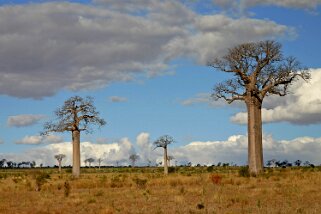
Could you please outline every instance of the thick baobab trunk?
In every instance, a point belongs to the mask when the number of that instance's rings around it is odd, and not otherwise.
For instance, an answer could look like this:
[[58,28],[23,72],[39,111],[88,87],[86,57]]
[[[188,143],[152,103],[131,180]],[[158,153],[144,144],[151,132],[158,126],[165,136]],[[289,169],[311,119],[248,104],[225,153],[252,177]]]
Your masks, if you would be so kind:
[[167,175],[168,175],[168,163],[167,165],[168,161],[167,152],[167,147],[164,147],[164,174]]
[[72,174],[74,177],[78,178],[80,174],[80,140],[80,131],[73,131],[72,134],[73,153],[73,159]]
[[61,162],[63,161],[59,160],[58,161],[59,169],[59,173],[61,173]]
[[252,97],[247,103],[246,101],[248,113],[248,157],[249,171],[252,175],[256,175],[262,172],[263,170],[263,158],[262,135],[262,129],[261,108],[261,104],[256,98]]

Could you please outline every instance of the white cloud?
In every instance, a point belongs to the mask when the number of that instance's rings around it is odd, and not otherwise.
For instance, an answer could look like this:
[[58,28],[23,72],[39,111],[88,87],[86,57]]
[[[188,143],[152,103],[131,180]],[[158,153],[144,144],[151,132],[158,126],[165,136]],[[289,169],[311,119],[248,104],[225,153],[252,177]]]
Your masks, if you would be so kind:
[[321,0],[278,0],[244,0],[242,1],[241,2],[242,6],[246,8],[249,7],[259,5],[274,5],[284,7],[296,8],[307,9],[316,9],[317,6],[321,4]]
[[[194,141],[186,145],[168,148],[169,155],[173,155],[178,164],[185,164],[191,161],[195,166],[197,163],[211,165],[220,162],[224,162],[240,164],[247,164],[247,136],[243,135],[234,135],[223,141]],[[292,162],[298,159],[305,161],[305,159],[315,164],[321,164],[321,159],[319,152],[321,149],[321,138],[301,137],[290,140],[283,140],[277,141],[270,135],[263,134],[263,138],[264,158],[265,162],[271,159],[284,160],[286,159]],[[90,142],[81,142],[81,155],[82,165],[85,165],[83,161],[88,158],[103,159],[103,165],[116,165],[116,161],[120,165],[127,165],[131,163],[128,159],[129,155],[133,153],[134,149],[133,145],[128,138],[123,138],[117,142],[106,144],[94,144]],[[72,145],[69,141],[64,143],[50,144],[30,149],[20,154],[0,154],[3,157],[8,160],[12,160],[17,162],[22,161],[30,161],[35,160],[37,164],[52,165],[57,164],[54,155],[62,153],[66,155],[63,165],[71,165],[72,161]],[[151,160],[153,164],[163,160],[163,152],[161,149],[153,150],[153,147],[149,133],[142,133],[138,135],[136,141],[138,148],[138,153],[141,158],[138,164],[147,164],[147,160]],[[99,164],[95,162],[94,165]]]
[[[263,104],[262,115],[262,119],[264,123],[277,122],[285,121],[294,124],[300,125],[321,123],[321,69],[311,69],[311,80],[307,83],[301,80],[295,83],[290,87],[290,94],[284,97],[267,97]],[[247,123],[247,112],[241,112],[231,117],[231,121],[235,123],[243,124]]]
[[213,0],[213,4],[220,6],[225,9],[230,10],[232,7],[232,9],[242,13],[247,9],[251,7],[258,6],[276,6],[288,8],[293,8],[310,10],[314,10],[321,4],[321,0],[242,0],[238,1],[232,0]]
[[[228,105],[223,99],[215,100],[212,98],[210,93],[198,93],[193,97],[180,101],[180,104],[186,106],[190,106],[200,104],[205,104],[209,106],[214,108],[227,106]],[[244,104],[240,102],[234,102],[228,106],[240,108],[244,108]]]
[[25,114],[21,115],[9,116],[7,120],[7,125],[11,127],[21,127],[30,126],[35,124],[42,119],[46,117],[45,115],[36,115],[28,114]]
[[44,143],[49,144],[55,144],[63,142],[63,138],[60,136],[51,135],[45,136],[33,135],[35,136],[28,136],[28,135],[23,138],[24,139],[18,140],[17,139],[16,144],[21,144],[36,145]]
[[[103,87],[116,81],[129,81],[135,78],[137,74],[145,74],[149,76],[162,74],[168,70],[168,61],[180,56],[189,56],[204,64],[214,56],[221,54],[229,47],[242,42],[259,40],[287,35],[292,29],[271,21],[245,18],[239,19],[232,19],[223,15],[203,16],[194,12],[178,1],[167,0],[163,1],[130,0],[125,2],[105,0],[96,0],[95,2],[106,3],[106,6],[61,2],[52,2],[5,6],[0,6],[0,65],[0,92],[10,96],[40,98],[53,95],[61,89],[78,90],[93,89]],[[142,17],[136,14],[145,14]]]
[[0,144],[4,144],[4,142],[1,138],[0,140]]
[[222,15],[208,15],[196,17],[194,25],[195,29],[194,33],[189,34],[184,37],[178,37],[165,46],[166,53],[171,54],[167,57],[171,58],[174,56],[182,56],[182,55],[191,57],[202,64],[206,64],[215,57],[223,55],[228,49],[238,44],[251,41],[256,41],[271,38],[286,36],[290,38],[295,36],[294,30],[291,28],[284,25],[280,25],[272,21],[246,18],[235,19]]
[[128,99],[125,97],[116,96],[112,96],[109,98],[111,102],[117,103],[122,102],[127,102]]

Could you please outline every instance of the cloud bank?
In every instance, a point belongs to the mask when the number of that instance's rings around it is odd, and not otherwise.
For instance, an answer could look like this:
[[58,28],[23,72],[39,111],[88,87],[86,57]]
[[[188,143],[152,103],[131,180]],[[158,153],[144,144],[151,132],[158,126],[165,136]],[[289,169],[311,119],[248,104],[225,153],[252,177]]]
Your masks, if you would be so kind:
[[244,12],[247,9],[251,7],[260,6],[275,6],[289,8],[303,9],[310,10],[315,10],[320,4],[321,6],[321,0],[238,0],[240,1],[232,0],[213,0],[213,3],[225,9],[229,9],[231,8],[239,10],[240,12]]
[[127,1],[123,3],[122,1],[96,0],[96,4],[84,4],[65,2],[54,2],[13,5],[0,5],[0,88],[1,94],[17,97],[23,97],[39,99],[47,96],[51,96],[60,90],[65,89],[74,91],[94,89],[104,87],[114,82],[134,80],[139,73],[148,76],[162,75],[168,71],[168,62],[178,57],[187,56],[201,63],[205,63],[213,57],[223,53],[227,48],[239,43],[279,37],[288,36],[294,32],[292,28],[271,21],[248,18],[233,19],[225,15],[204,15],[198,14],[178,1],[165,0],[161,1],[151,0]]
[[42,119],[43,119],[47,116],[43,115],[38,115],[25,114],[21,115],[9,116],[7,120],[7,125],[10,127],[23,127],[30,126],[35,124]]
[[51,135],[45,136],[33,135],[35,136],[26,136],[20,140],[18,140],[14,143],[19,144],[33,145],[44,144],[50,144],[61,143],[63,142],[63,138],[60,136]]
[[[301,80],[293,84],[289,89],[291,93],[284,97],[279,97],[275,96],[267,97],[263,104],[262,115],[262,119],[264,123],[279,122],[284,121],[288,122],[292,124],[303,125],[321,123],[321,69],[311,69],[311,80],[307,83]],[[240,112],[231,117],[231,121],[235,123],[242,124],[247,124],[247,112]]]
[[[180,165],[190,162],[194,165],[198,164],[207,165],[217,164],[219,162],[233,163],[244,166],[247,162],[247,136],[243,135],[234,135],[223,141],[195,141],[183,146],[177,146],[173,145],[169,146],[168,154],[175,158],[171,163]],[[88,158],[103,159],[102,165],[127,165],[131,163],[128,159],[130,154],[136,153],[141,157],[136,165],[147,165],[149,161],[153,165],[163,160],[163,149],[154,149],[149,133],[143,132],[138,135],[136,139],[136,144],[132,143],[128,138],[123,138],[112,143],[96,144],[89,142],[81,142],[81,154],[82,166],[85,165],[84,160]],[[315,164],[321,164],[321,159],[319,153],[321,149],[321,138],[302,137],[290,140],[283,140],[277,141],[270,135],[264,135],[263,139],[264,157],[265,161],[273,159],[282,160],[286,159],[292,162],[298,159],[305,161],[305,159]],[[65,154],[64,165],[70,165],[72,161],[72,146],[70,142],[58,143],[49,144],[30,149],[20,154],[1,154],[1,157],[18,162],[21,161],[36,161],[37,164],[52,165],[56,164],[56,160],[54,159],[54,155],[59,154]],[[93,165],[99,165],[96,161]]]
[[123,102],[127,102],[128,99],[125,97],[116,96],[112,96],[109,98],[111,102],[116,103]]

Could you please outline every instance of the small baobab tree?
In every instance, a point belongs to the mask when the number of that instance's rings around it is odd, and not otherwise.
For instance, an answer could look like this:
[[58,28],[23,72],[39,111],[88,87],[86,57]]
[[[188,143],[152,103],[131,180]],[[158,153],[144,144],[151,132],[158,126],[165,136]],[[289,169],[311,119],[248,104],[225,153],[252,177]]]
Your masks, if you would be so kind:
[[53,157],[58,161],[59,172],[61,172],[62,162],[62,160],[67,156],[64,154],[58,154]]
[[63,106],[57,109],[55,113],[56,117],[56,120],[45,123],[44,128],[42,135],[46,135],[52,132],[63,132],[67,131],[72,133],[73,156],[72,175],[77,178],[78,178],[80,174],[80,134],[83,130],[88,133],[92,132],[91,125],[95,125],[102,126],[106,124],[105,120],[99,117],[99,112],[97,112],[95,107],[93,104],[93,98],[89,97],[83,98],[78,96],[74,96],[65,101]]
[[168,155],[167,159],[168,161],[168,167],[172,166],[171,165],[170,163],[172,162],[170,161],[175,159],[175,157],[174,156]]
[[163,135],[154,142],[155,148],[160,147],[162,147],[164,150],[164,162],[163,160],[164,166],[164,174],[167,175],[168,173],[168,160],[167,149],[168,145],[174,143],[174,141],[173,137],[172,137],[168,135]]
[[220,71],[234,74],[234,78],[218,84],[214,88],[213,98],[218,99],[222,98],[229,103],[239,100],[245,102],[247,108],[248,144],[248,158],[249,170],[252,175],[256,175],[263,171],[262,125],[262,120],[261,111],[264,98],[271,95],[276,95],[283,96],[287,95],[289,86],[300,78],[306,80],[310,79],[310,75],[308,71],[301,68],[299,62],[293,57],[284,57],[281,51],[281,46],[278,42],[272,41],[263,41],[259,42],[255,42],[242,44],[228,50],[227,54],[223,57],[214,59],[209,65]]
[[132,167],[134,167],[136,162],[139,158],[139,155],[135,154],[131,154],[129,157],[129,159],[132,163]]
[[99,169],[101,168],[101,164],[103,160],[102,158],[98,158],[97,160]]
[[86,159],[85,159],[84,163],[85,161],[85,164],[88,163],[90,168],[91,166],[91,164],[96,161],[94,160],[96,159],[90,158]]

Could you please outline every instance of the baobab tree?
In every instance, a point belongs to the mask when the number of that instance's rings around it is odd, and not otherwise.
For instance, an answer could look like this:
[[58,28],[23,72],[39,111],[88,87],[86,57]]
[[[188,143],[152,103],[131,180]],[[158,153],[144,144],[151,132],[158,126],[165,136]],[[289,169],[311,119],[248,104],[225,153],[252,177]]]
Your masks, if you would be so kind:
[[263,171],[262,125],[261,111],[264,98],[271,95],[275,95],[284,96],[288,94],[288,87],[300,78],[306,80],[310,79],[310,75],[308,71],[301,68],[299,62],[293,57],[284,57],[281,51],[281,44],[274,41],[260,41],[262,42],[245,43],[228,50],[227,54],[223,57],[214,59],[209,65],[218,70],[233,74],[234,78],[218,84],[214,88],[213,98],[218,99],[222,98],[229,103],[239,100],[245,102],[247,108],[248,118],[247,122],[248,130],[248,158],[249,170],[252,175],[256,175]]
[[73,157],[72,175],[77,178],[79,177],[80,173],[80,134],[83,130],[88,133],[93,132],[89,125],[95,125],[102,126],[106,124],[105,120],[99,117],[99,112],[97,112],[95,107],[93,104],[93,97],[87,97],[84,99],[78,96],[74,96],[65,101],[63,106],[57,109],[55,113],[56,117],[56,121],[47,122],[44,126],[44,130],[42,135],[46,135],[52,132],[63,132],[68,131],[72,133]]
[[164,166],[164,174],[167,175],[168,173],[168,160],[167,149],[168,145],[173,143],[174,141],[174,140],[171,136],[167,135],[163,135],[165,136],[162,136],[155,141],[154,144],[156,147],[154,148],[161,147],[164,149],[164,162],[163,160]]
[[89,167],[91,167],[91,163],[92,163],[96,160],[92,158],[89,158],[84,161],[86,163],[84,164],[89,163]]
[[168,162],[168,167],[172,166],[171,165],[170,163],[171,161],[171,160],[175,159],[175,157],[170,155],[169,154],[167,158]]
[[136,162],[139,158],[139,155],[135,154],[131,154],[129,157],[129,161],[130,159],[132,163],[132,167],[134,167]]
[[63,154],[59,154],[54,156],[57,161],[58,161],[59,171],[60,173],[61,171],[61,166],[62,160],[67,156]]
[[101,168],[101,164],[103,160],[102,158],[98,158],[97,160],[99,168],[100,169]]

